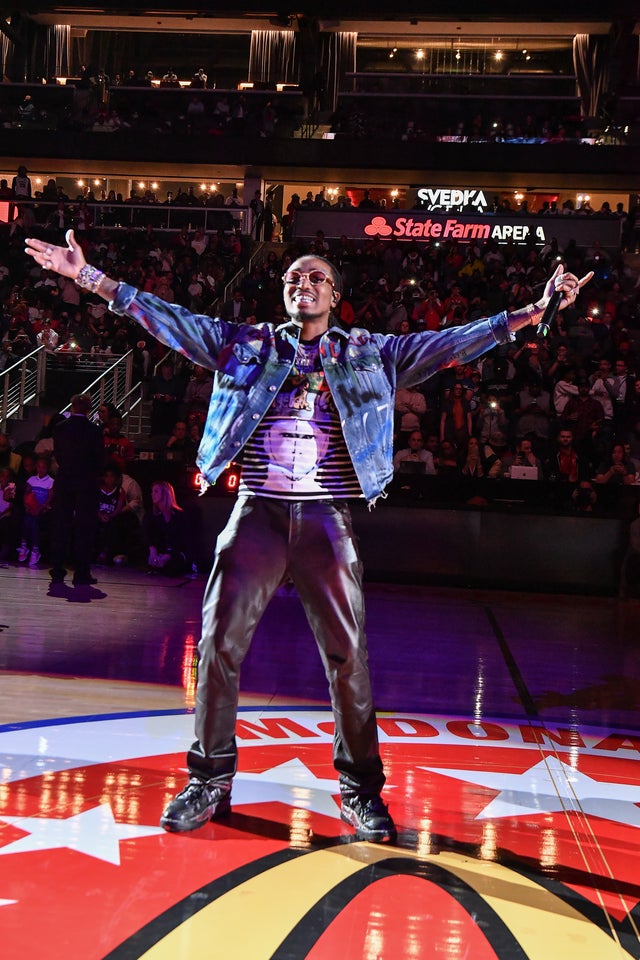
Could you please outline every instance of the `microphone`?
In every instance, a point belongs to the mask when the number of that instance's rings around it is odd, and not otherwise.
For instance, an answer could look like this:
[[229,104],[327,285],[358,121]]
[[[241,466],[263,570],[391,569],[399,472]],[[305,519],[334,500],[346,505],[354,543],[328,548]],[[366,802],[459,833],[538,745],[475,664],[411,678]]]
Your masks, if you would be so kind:
[[555,290],[552,294],[545,309],[542,317],[537,327],[537,337],[542,338],[546,338],[549,334],[551,325],[555,318],[558,311],[563,294],[561,290]]

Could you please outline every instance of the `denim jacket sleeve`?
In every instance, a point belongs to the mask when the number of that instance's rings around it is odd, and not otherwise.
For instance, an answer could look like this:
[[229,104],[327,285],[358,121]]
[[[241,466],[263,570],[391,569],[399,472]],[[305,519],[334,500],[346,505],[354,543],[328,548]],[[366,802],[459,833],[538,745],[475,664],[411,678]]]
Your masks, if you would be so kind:
[[121,283],[114,299],[110,304],[110,309],[116,314],[129,316],[166,346],[182,354],[195,363],[208,369],[215,369],[217,360],[221,351],[237,332],[238,325],[204,315],[193,314],[181,306],[168,303],[152,295],[141,292],[129,285]]
[[458,364],[464,364],[480,356],[497,345],[513,341],[515,337],[509,326],[507,313],[503,312],[488,318],[436,332],[427,331],[403,336],[392,335],[380,337],[379,345],[383,361],[394,369],[397,387],[410,386],[422,382],[440,370]]

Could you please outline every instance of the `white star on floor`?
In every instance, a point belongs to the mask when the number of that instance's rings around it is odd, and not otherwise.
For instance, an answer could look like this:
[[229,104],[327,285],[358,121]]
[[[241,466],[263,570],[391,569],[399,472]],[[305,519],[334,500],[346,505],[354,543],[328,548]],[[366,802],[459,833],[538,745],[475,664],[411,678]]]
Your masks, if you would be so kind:
[[476,819],[489,819],[566,811],[580,812],[631,826],[640,827],[640,809],[634,805],[640,802],[640,785],[605,782],[592,779],[551,755],[520,774],[497,773],[480,770],[458,770],[443,768],[420,768],[425,770],[499,791],[498,795],[477,815]]
[[38,817],[14,817],[3,815],[0,819],[29,834],[0,848],[0,855],[61,848],[67,848],[116,865],[120,864],[119,842],[123,840],[136,839],[165,833],[160,827],[129,824],[116,822],[108,802],[66,819]]
[[257,774],[239,773],[233,778],[232,797],[232,807],[236,808],[243,805],[279,802],[294,807],[301,808],[336,819],[340,819],[340,807],[334,798],[339,792],[339,785],[337,779],[324,779],[316,777],[304,763],[296,757],[290,760]]

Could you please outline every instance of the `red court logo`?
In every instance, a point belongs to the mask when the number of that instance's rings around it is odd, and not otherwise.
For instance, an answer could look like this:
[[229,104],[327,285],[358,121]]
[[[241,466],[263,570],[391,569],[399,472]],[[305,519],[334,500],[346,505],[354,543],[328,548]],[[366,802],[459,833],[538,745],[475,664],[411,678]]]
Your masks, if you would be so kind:
[[162,807],[185,782],[184,747],[189,743],[193,717],[180,712],[105,718],[0,731],[0,926],[5,956],[29,956],[37,928],[39,960],[156,960],[189,956],[226,956],[256,960],[279,957],[403,960],[449,956],[453,936],[465,947],[459,955],[481,960],[531,960],[640,957],[635,916],[640,895],[635,872],[640,814],[639,738],[634,735],[459,718],[382,715],[379,719],[380,744],[388,779],[385,795],[400,831],[396,845],[359,843],[340,818],[338,786],[332,763],[333,721],[327,709],[275,710],[243,709],[238,722],[239,770],[234,782],[231,817],[185,835],[165,834],[157,825]]

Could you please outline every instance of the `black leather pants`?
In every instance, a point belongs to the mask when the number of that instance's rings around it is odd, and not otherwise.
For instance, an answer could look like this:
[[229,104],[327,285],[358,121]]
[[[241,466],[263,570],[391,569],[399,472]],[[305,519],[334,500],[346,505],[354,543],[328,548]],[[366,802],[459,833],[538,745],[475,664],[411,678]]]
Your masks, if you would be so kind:
[[342,792],[379,793],[384,782],[367,661],[361,567],[347,503],[283,501],[260,497],[239,498],[227,525],[218,539],[214,566],[205,592],[196,707],[196,740],[187,756],[191,774],[207,780],[227,781],[235,774],[237,763],[235,732],[241,665],[256,626],[270,599],[287,574],[293,581],[316,639],[328,679],[335,722],[334,759]]

